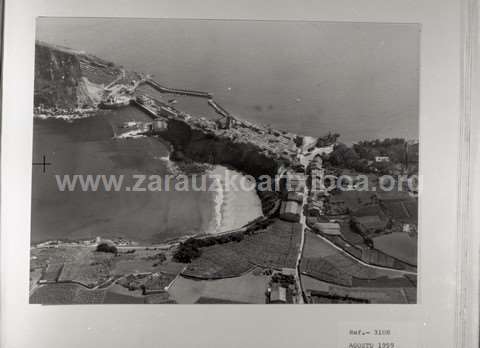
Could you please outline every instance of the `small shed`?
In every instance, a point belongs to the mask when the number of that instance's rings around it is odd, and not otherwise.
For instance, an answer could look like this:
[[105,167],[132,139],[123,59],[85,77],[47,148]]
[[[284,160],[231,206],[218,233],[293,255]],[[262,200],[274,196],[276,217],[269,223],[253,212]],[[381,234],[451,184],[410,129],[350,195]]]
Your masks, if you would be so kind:
[[339,235],[341,234],[340,229],[340,224],[331,222],[318,222],[313,225],[313,229],[320,233],[331,235]]

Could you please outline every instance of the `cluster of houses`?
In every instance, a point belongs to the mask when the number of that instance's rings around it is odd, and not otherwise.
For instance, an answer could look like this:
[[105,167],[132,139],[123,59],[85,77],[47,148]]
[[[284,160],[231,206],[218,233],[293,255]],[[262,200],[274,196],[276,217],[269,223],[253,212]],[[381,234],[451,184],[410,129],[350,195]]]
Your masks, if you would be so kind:
[[286,183],[286,197],[282,203],[280,211],[280,218],[293,222],[299,222],[302,211],[304,196],[306,190],[307,178],[306,173],[308,174],[309,186],[309,193],[307,209],[307,216],[319,216],[323,214],[324,206],[324,199],[328,194],[323,183],[325,171],[322,165],[322,159],[319,154],[313,158],[306,169],[303,165],[299,165],[294,168],[295,172],[288,175],[288,179]]
[[322,218],[326,213],[326,209],[328,208],[328,204],[326,204],[327,199],[330,195],[325,186],[324,180],[325,176],[325,170],[322,165],[322,157],[317,154],[310,163],[307,169],[311,183],[311,188],[309,194],[307,208],[307,221],[310,227],[316,232],[331,235],[340,235],[340,226],[337,222],[333,222]]
[[293,303],[294,299],[297,294],[295,279],[295,269],[288,268],[284,268],[279,272],[273,274],[270,282],[266,292],[267,303],[274,304],[280,304]]
[[299,222],[301,217],[303,207],[303,203],[306,185],[306,181],[305,174],[300,172],[296,172],[294,173],[290,173],[285,183],[286,185],[286,198],[282,201],[280,209],[280,218],[286,221],[293,222]]
[[[286,194],[280,209],[280,218],[286,221],[293,222],[299,222],[301,217],[306,186],[306,179],[305,170],[308,174],[310,184],[306,207],[307,224],[317,232],[332,235],[340,235],[340,224],[336,222],[327,220],[323,217],[326,213],[327,208],[331,209],[331,204],[336,205],[334,198],[331,203],[326,204],[327,199],[330,195],[325,188],[323,181],[324,179],[325,171],[322,166],[322,159],[320,155],[315,156],[306,169],[296,168],[296,172],[288,176],[288,180],[286,186]],[[344,205],[339,204],[338,210],[342,211]]]

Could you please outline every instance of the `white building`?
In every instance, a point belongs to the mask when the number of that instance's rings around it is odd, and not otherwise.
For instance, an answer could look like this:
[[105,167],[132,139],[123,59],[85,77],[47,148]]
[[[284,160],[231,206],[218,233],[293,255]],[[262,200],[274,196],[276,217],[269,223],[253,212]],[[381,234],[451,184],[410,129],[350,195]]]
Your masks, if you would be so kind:
[[376,156],[375,158],[375,162],[389,162],[390,160],[389,156]]

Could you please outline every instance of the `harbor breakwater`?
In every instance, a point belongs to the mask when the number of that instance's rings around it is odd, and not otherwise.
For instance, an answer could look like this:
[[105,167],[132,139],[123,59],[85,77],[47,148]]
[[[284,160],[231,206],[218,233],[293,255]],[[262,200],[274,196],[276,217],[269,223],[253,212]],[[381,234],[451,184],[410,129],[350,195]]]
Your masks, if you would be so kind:
[[[275,176],[283,168],[288,167],[295,163],[300,137],[295,134],[252,123],[232,116],[224,126],[220,120],[214,121],[199,118],[195,115],[179,116],[186,113],[180,111],[178,117],[168,114],[168,126],[157,134],[172,145],[173,151],[171,160],[182,160],[222,165],[257,178],[262,175]],[[125,85],[133,85],[135,78],[141,75],[135,72],[126,72],[115,64],[85,53],[37,42],[35,97],[35,107],[47,106],[54,109],[60,107],[75,107],[88,101],[90,105],[102,95],[102,90],[113,82]],[[270,212],[274,206],[274,194],[260,194],[263,212]],[[68,80],[68,97],[59,92],[57,87],[65,85]],[[84,88],[86,83],[91,88]],[[205,94],[209,99],[211,94]]]

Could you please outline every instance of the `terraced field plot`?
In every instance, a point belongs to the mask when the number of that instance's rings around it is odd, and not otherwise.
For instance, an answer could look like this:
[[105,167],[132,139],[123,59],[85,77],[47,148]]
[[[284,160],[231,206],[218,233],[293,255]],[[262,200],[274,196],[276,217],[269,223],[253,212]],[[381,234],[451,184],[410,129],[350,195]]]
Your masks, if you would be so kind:
[[55,284],[50,284],[41,286],[36,289],[30,297],[30,304],[92,304],[103,303],[105,295],[105,291],[99,290],[89,290],[79,285],[73,284],[66,284],[59,283]]
[[134,290],[140,290],[144,288],[146,292],[158,291],[162,291],[172,282],[175,277],[175,275],[159,273],[155,273],[153,274],[130,274],[126,276],[119,279],[116,283],[116,285],[120,285],[129,290],[130,292]]
[[377,204],[368,204],[370,205],[365,205],[360,207],[352,213],[355,216],[361,217],[366,216],[378,216],[382,219],[384,219],[387,217],[381,207]]
[[110,268],[108,264],[102,263],[97,263],[94,262],[90,263],[65,263],[58,281],[64,281],[73,280],[81,283],[88,287],[92,287],[96,285],[100,284],[104,282],[109,278],[110,274]]
[[169,297],[171,296],[167,293],[161,293],[159,294],[154,294],[146,296],[144,300],[144,303],[149,304],[173,304],[177,302]]
[[385,210],[388,215],[395,219],[399,221],[411,223],[418,223],[418,203],[415,199],[411,198],[410,199],[386,201],[381,203]]
[[231,248],[229,248],[224,245],[215,245],[204,249],[200,258],[194,259],[192,263],[188,265],[186,270],[182,274],[186,276],[197,277],[206,279],[210,279],[230,277],[234,277],[246,272],[254,267],[248,260]]
[[312,232],[306,230],[305,235],[305,241],[304,246],[303,253],[302,257],[306,258],[325,257],[331,255],[337,254],[339,252],[334,247],[322,240],[319,236]]
[[103,304],[141,304],[145,303],[145,299],[143,297],[131,296],[126,295],[111,291],[107,291],[104,300]]
[[[320,292],[330,296],[347,297],[366,300],[370,303],[416,303],[416,288],[405,277],[392,279],[387,278],[382,280],[381,279],[370,281],[359,281],[354,279],[353,287],[348,287],[333,285],[327,282],[321,281],[305,275],[301,276],[303,288],[308,292]],[[325,298],[322,300],[317,298],[314,303],[336,303],[330,299]]]
[[265,294],[270,277],[263,275],[258,275],[257,272],[252,271],[239,277],[211,280],[200,280],[188,279],[184,277],[178,277],[168,291],[173,299],[179,303],[194,303],[208,301],[211,303],[224,303],[224,301],[246,303],[265,304]]
[[245,258],[250,262],[264,267],[281,268],[293,268],[295,267],[301,239],[301,233],[302,225],[295,223],[290,223],[279,220],[277,220],[264,231],[250,236],[246,236],[242,242],[236,243],[229,243],[225,245],[229,248]]
[[334,265],[326,261],[321,257],[316,258],[304,258],[301,262],[300,271],[305,274],[317,279],[326,281],[330,283],[338,284],[346,286],[352,286],[352,276],[334,266]]
[[312,290],[317,291],[321,291],[328,292],[329,289],[331,284],[324,282],[312,277],[302,274],[300,276],[302,284],[304,291],[308,291]]
[[417,237],[410,237],[407,233],[399,232],[395,232],[378,237],[373,239],[375,248],[389,255],[413,265],[417,264]]
[[44,267],[48,264],[62,264],[65,262],[72,262],[78,259],[78,255],[84,253],[83,249],[87,248],[73,247],[55,247],[49,248],[35,248],[31,249],[31,268]]
[[341,223],[341,234],[344,239],[349,243],[353,245],[362,244],[364,243],[364,240],[362,236],[354,231],[350,225],[350,221],[346,221]]
[[48,264],[41,278],[44,281],[49,282],[53,282],[57,281],[61,274],[63,268],[63,264]]
[[265,230],[252,235],[246,235],[242,241],[238,242],[230,242],[223,244],[219,244],[209,247],[201,248],[202,254],[189,265],[183,274],[188,276],[209,279],[238,276],[249,270],[255,265],[263,267],[279,269],[284,268],[294,268],[299,250],[302,225],[277,220]]
[[380,289],[372,288],[351,288],[331,287],[330,293],[334,294],[338,296],[347,296],[355,298],[366,299],[371,303],[375,303],[382,304],[380,303],[390,304],[394,303],[397,304],[406,303],[410,303],[403,289],[404,288],[384,288]]
[[[322,291],[334,296],[356,298],[366,300],[373,303],[414,303],[416,291],[415,276],[411,279],[403,276],[399,272],[365,266],[335,248],[318,236],[311,232],[306,232],[305,244],[300,268],[304,290]],[[331,299],[326,298],[323,300],[319,299],[315,301],[325,301],[332,304]],[[334,290],[338,288],[344,291],[337,294]],[[405,289],[409,289],[407,297]],[[328,284],[328,292],[326,289]]]
[[356,277],[362,279],[373,279],[378,278],[383,276],[394,277],[398,277],[398,272],[365,266],[356,261],[351,258],[339,253],[338,254],[329,256],[323,259],[328,262],[344,272],[348,274]]

